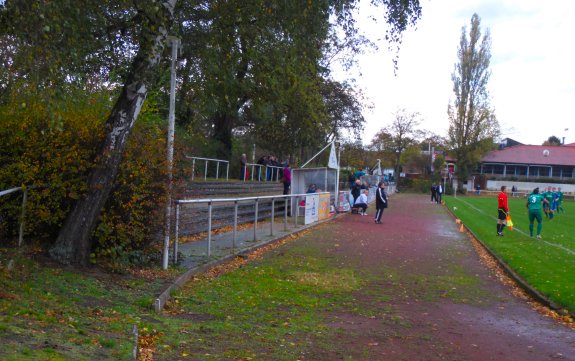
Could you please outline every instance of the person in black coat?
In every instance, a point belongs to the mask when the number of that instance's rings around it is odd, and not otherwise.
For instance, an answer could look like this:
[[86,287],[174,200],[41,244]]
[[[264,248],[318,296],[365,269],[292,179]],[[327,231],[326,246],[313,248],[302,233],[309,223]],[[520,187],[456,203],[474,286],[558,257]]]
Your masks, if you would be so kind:
[[433,202],[433,203],[437,202],[437,186],[434,184],[432,184],[431,189],[431,202]]
[[351,189],[351,193],[353,197],[354,205],[355,203],[355,202],[361,193],[362,187],[361,180],[357,179],[356,180],[352,188]]
[[387,195],[385,191],[385,183],[381,181],[378,183],[378,187],[376,191],[376,211],[375,218],[374,220],[376,224],[382,224],[381,219],[384,209],[388,207],[388,200]]

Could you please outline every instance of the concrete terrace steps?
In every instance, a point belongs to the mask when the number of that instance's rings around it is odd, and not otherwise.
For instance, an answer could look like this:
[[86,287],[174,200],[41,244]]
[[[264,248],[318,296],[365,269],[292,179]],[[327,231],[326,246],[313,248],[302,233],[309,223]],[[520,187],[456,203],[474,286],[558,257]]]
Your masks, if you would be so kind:
[[248,181],[244,182],[238,181],[195,181],[187,184],[184,193],[179,197],[182,199],[217,198],[248,197],[260,195],[278,195],[283,193],[283,184],[280,182],[266,182]]

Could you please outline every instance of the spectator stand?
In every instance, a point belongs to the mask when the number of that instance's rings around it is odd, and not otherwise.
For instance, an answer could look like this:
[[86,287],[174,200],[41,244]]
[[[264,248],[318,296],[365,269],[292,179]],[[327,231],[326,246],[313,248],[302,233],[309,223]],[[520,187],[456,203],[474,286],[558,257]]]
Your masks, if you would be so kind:
[[[329,205],[331,210],[331,205],[335,203],[336,186],[337,178],[337,170],[325,167],[319,168],[302,168],[292,169],[291,194],[305,194],[311,184],[315,184],[318,188],[317,193],[324,192],[329,192]],[[302,200],[306,197],[292,198],[292,216],[295,211],[295,207],[300,205]]]

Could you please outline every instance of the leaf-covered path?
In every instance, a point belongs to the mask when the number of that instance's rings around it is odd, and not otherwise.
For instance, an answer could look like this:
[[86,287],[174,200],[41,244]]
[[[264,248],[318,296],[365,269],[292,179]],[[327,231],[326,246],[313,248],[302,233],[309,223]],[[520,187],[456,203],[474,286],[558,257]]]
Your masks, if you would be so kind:
[[340,218],[312,236],[317,242],[323,240],[328,252],[344,257],[355,265],[370,281],[369,287],[363,287],[354,296],[357,307],[375,308],[387,311],[370,317],[360,316],[353,312],[339,312],[333,315],[332,326],[343,330],[337,343],[341,349],[368,349],[367,358],[355,353],[352,359],[410,360],[575,360],[575,331],[536,311],[534,304],[517,295],[517,289],[501,281],[502,276],[486,266],[489,260],[480,258],[469,235],[458,231],[459,227],[441,206],[430,202],[427,196],[401,194],[393,197],[383,216],[383,224],[374,224],[373,216],[360,216],[352,215]]

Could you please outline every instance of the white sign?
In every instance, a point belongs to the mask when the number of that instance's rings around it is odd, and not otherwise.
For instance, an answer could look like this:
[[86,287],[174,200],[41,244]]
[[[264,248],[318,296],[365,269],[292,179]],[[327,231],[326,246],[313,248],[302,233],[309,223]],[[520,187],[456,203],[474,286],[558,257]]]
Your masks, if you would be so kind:
[[305,224],[308,224],[319,221],[319,194],[315,194],[313,195],[309,195],[305,197]]

